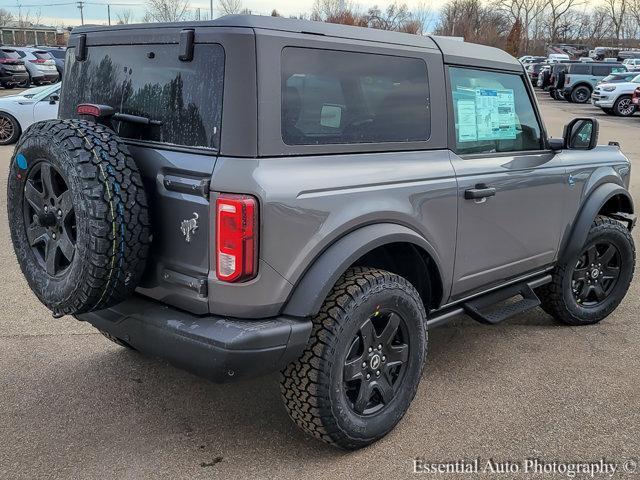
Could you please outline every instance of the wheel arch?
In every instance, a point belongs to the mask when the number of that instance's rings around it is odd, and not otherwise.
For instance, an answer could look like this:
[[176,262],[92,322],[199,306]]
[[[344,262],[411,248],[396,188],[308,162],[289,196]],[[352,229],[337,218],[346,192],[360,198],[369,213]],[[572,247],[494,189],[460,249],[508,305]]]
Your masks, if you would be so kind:
[[581,81],[572,86],[571,90],[572,94],[577,88],[581,87],[585,87],[589,89],[591,93],[592,91],[593,93],[593,86],[587,82]]
[[[613,216],[616,214],[626,214],[632,216],[634,215],[634,207],[633,200],[628,191],[622,186],[615,183],[604,183],[596,188],[587,198],[584,202],[571,231],[561,250],[560,260],[564,262],[576,256],[586,241],[592,222],[598,215]],[[629,229],[633,228],[633,222],[629,220]]]
[[442,270],[436,251],[423,236],[403,225],[387,223],[380,223],[362,227],[347,234],[335,241],[316,258],[295,286],[283,310],[284,315],[303,317],[313,316],[318,313],[325,299],[341,275],[351,266],[367,266],[389,270],[404,277],[414,285],[420,294],[427,310],[431,306],[439,305],[442,301],[444,293]]

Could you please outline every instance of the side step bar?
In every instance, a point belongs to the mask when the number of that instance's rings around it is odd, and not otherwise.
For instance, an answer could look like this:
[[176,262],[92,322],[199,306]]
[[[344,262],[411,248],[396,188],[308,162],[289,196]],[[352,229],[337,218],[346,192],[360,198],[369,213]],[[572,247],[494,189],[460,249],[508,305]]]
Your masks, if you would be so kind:
[[[466,314],[473,319],[481,323],[488,324],[497,324],[511,317],[521,314],[538,306],[542,303],[528,284],[521,284],[499,290],[463,304],[464,309]],[[521,300],[492,309],[490,307],[510,299],[518,295],[521,296]]]
[[[492,291],[464,301],[459,304],[432,313],[427,323],[428,329],[448,323],[450,319],[462,314],[466,314],[471,318],[481,323],[488,324],[496,324],[516,315],[521,314],[540,305],[540,300],[533,290],[553,280],[550,274],[539,277]],[[491,307],[517,296],[522,296],[521,300],[491,309]]]

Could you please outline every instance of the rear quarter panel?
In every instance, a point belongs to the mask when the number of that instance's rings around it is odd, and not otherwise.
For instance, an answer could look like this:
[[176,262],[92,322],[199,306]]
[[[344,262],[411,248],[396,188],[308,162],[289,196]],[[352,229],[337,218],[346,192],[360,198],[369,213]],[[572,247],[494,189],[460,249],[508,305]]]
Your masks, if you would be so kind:
[[[457,185],[447,150],[427,151],[249,159],[219,157],[211,184],[212,191],[252,194],[260,199],[260,267],[277,272],[286,282],[275,285],[261,280],[243,292],[261,296],[263,289],[271,290],[271,296],[285,299],[305,271],[324,250],[343,235],[365,225],[382,222],[396,223],[409,227],[423,236],[437,254],[434,260],[440,267],[447,294],[451,280],[455,250],[455,237],[457,218]],[[210,282],[211,311],[219,310],[218,298],[239,294],[242,289],[224,284],[212,278]],[[282,287],[282,292],[273,292],[274,287]]]

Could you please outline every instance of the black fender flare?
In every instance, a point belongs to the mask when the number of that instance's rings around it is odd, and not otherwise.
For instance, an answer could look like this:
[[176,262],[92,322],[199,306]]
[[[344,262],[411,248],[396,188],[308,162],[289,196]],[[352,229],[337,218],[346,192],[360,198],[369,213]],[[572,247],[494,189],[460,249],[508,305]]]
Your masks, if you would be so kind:
[[426,239],[415,231],[403,225],[387,223],[380,223],[365,226],[346,234],[337,240],[318,256],[296,284],[283,310],[283,314],[298,317],[306,317],[316,315],[319,311],[325,299],[341,275],[356,261],[371,250],[386,244],[401,242],[411,243],[424,250],[434,262],[441,278],[441,266],[436,251]]
[[629,202],[632,211],[626,213],[633,213],[634,207],[632,198],[628,191],[623,187],[614,183],[606,183],[597,187],[586,199],[575,222],[570,234],[561,251],[560,264],[577,257],[586,240],[592,224],[598,214],[607,201],[615,196],[620,195],[626,197]]

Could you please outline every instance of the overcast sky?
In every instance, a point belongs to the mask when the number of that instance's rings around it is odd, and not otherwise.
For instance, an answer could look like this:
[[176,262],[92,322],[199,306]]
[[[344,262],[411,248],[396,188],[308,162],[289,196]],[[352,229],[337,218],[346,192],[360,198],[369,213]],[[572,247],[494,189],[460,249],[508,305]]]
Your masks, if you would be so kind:
[[[0,0],[0,8],[5,8],[17,16],[19,11],[18,4],[22,4],[21,11],[24,16],[28,11],[32,18],[40,13],[41,23],[57,25],[80,25],[80,16],[77,3],[72,0]],[[84,8],[84,15],[85,23],[94,23],[98,24],[107,23],[107,3],[111,3],[111,20],[115,23],[117,13],[126,10],[131,10],[134,20],[139,20],[144,15],[145,7],[145,0],[114,0],[110,2],[103,0],[86,0]],[[254,13],[268,15],[274,7],[283,15],[294,15],[311,12],[313,0],[243,0],[243,5]],[[203,20],[209,13],[209,0],[190,1],[191,11],[195,14],[197,8],[201,8],[201,16]],[[390,0],[380,1],[359,0],[355,2],[364,9],[377,4],[382,7],[386,7]],[[430,3],[423,0],[404,0],[410,8],[421,4]],[[214,18],[220,15],[215,9],[217,1],[214,0]],[[438,2],[443,0],[434,0]]]

